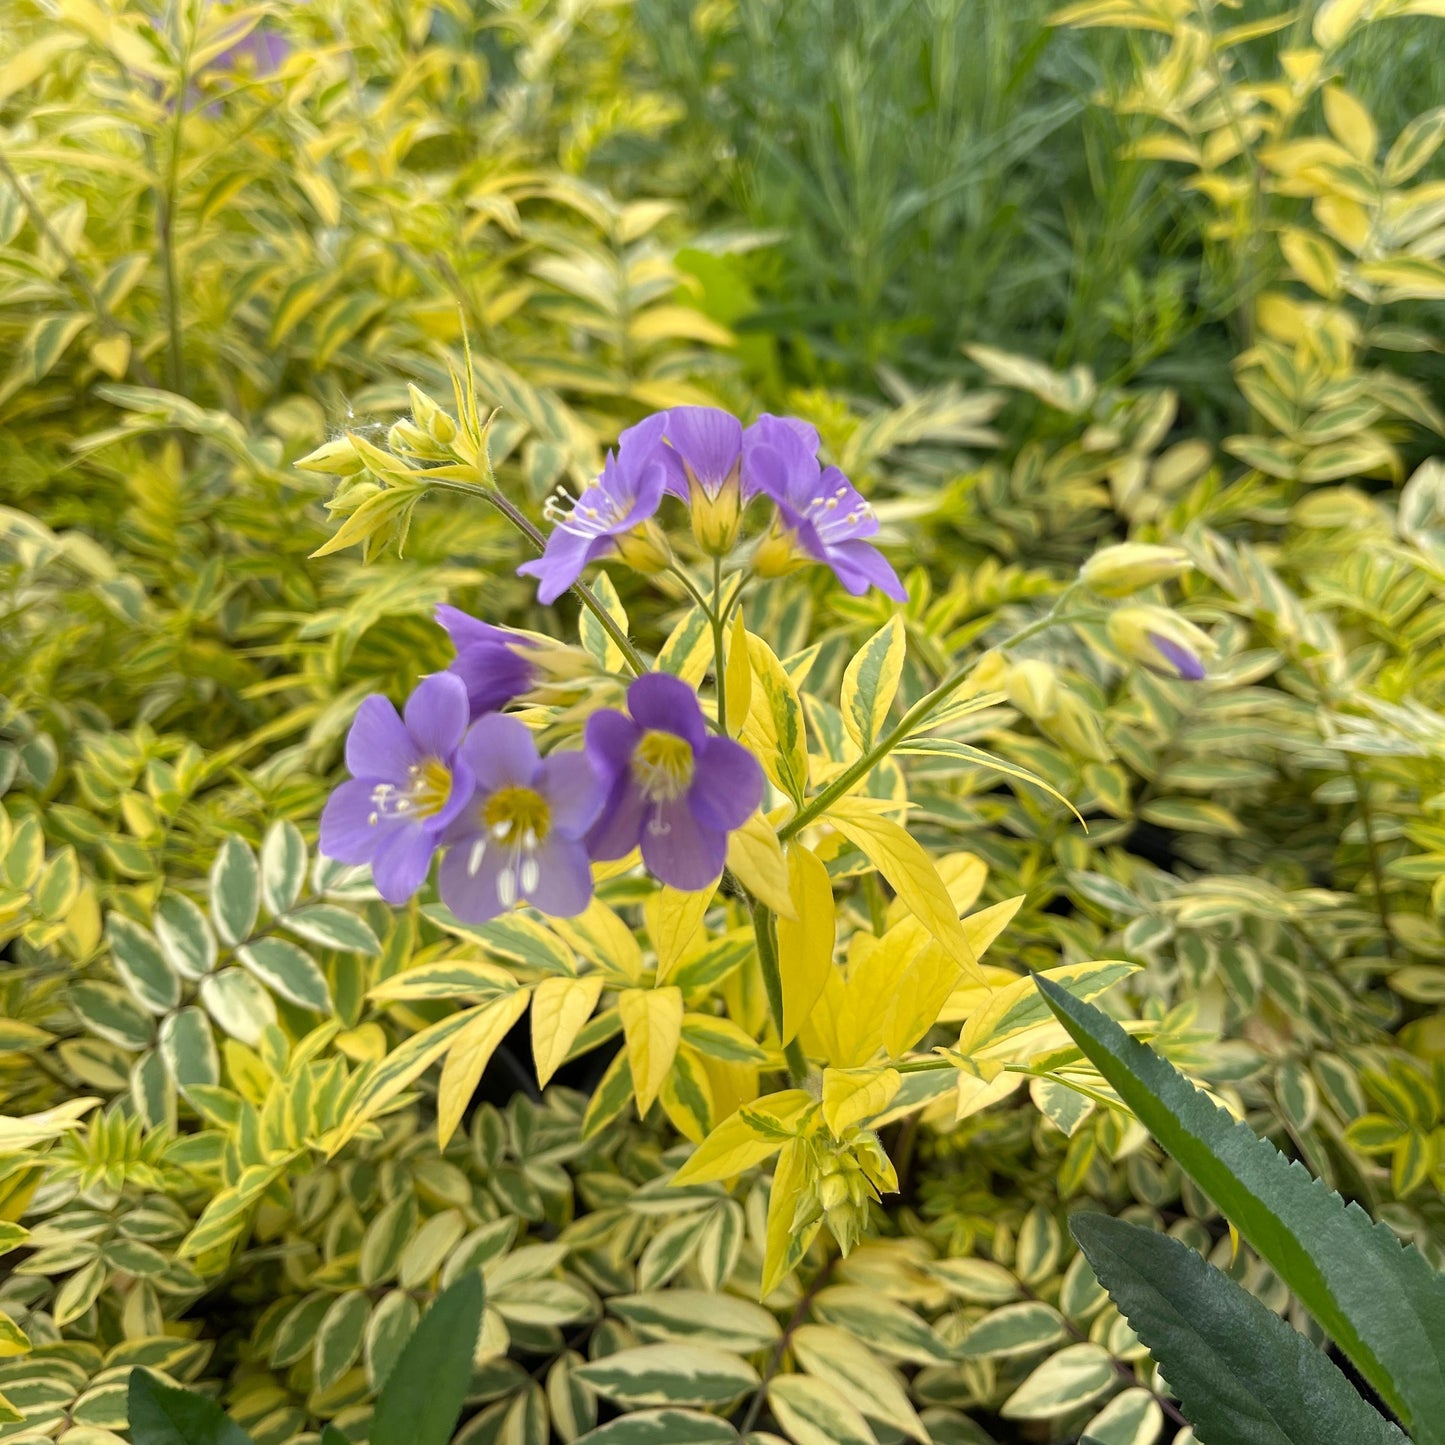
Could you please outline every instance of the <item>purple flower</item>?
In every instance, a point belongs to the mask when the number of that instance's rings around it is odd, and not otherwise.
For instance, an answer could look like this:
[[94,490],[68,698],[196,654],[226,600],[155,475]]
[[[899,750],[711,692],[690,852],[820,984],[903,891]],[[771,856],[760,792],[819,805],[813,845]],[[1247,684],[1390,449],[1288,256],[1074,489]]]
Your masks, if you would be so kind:
[[518,573],[539,578],[538,600],[548,605],[576,582],[587,565],[614,552],[628,565],[645,572],[660,570],[668,561],[667,545],[656,527],[649,524],[671,479],[680,474],[676,461],[662,443],[667,414],[658,413],[620,434],[617,456],[609,452],[602,473],[568,509],[549,502],[548,517],[556,523],[541,557],[519,566]]
[[859,596],[874,586],[896,601],[905,602],[908,596],[892,567],[868,539],[878,532],[879,524],[870,505],[837,467],[820,468],[816,455],[816,432],[796,420],[764,416],[748,431],[745,472],[755,486],[775,501],[779,521],[773,533],[760,544],[753,566],[762,575],[782,575],[805,558],[828,566],[848,592]]
[[757,808],[764,792],[761,765],[747,749],[731,739],[708,735],[695,691],[680,679],[665,673],[649,673],[630,684],[627,714],[613,709],[596,712],[587,720],[586,751],[607,786],[606,802],[587,839],[589,851],[598,860],[620,859],[640,844],[645,865],[662,882],[684,891],[704,888],[720,877],[726,858],[728,833],[742,824]]
[[475,793],[447,833],[452,845],[439,870],[440,896],[462,922],[482,923],[524,900],[553,916],[571,916],[584,911],[592,895],[591,867],[584,836],[598,816],[605,797],[604,785],[583,750],[560,752],[541,759],[528,729],[518,718],[492,713],[472,725],[459,754],[475,778]]
[[676,460],[668,481],[668,490],[689,503],[694,537],[703,551],[724,556],[736,542],[742,511],[750,497],[742,472],[743,429],[736,417],[716,407],[682,406],[666,413],[666,436]]
[[1127,656],[1155,672],[1180,681],[1199,682],[1207,677],[1206,658],[1213,654],[1215,646],[1209,635],[1182,616],[1166,608],[1147,604],[1138,604],[1115,609],[1108,617],[1106,631],[1111,641]]
[[1201,681],[1208,674],[1201,658],[1185,646],[1161,634],[1150,632],[1146,636],[1171,673],[1180,680]]
[[461,679],[448,672],[423,678],[406,703],[403,721],[388,698],[370,695],[360,705],[346,742],[346,763],[354,778],[336,788],[323,811],[320,828],[320,852],[348,864],[370,863],[376,888],[387,901],[398,905],[412,896],[424,881],[441,832],[462,811],[473,789],[472,771],[457,752],[468,724],[467,690]]
[[472,720],[502,708],[535,685],[538,669],[523,653],[535,644],[511,631],[485,623],[450,605],[442,604],[436,608],[436,621],[447,633],[457,653],[449,671],[460,678],[466,686]]

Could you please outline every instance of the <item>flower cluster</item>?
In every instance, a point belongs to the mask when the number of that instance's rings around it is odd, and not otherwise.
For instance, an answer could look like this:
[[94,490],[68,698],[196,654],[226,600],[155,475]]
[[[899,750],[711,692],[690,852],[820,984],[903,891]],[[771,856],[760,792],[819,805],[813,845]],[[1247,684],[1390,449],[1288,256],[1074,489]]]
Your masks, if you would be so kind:
[[322,813],[321,851],[344,862],[371,865],[376,888],[388,902],[401,903],[421,888],[436,852],[447,850],[439,871],[440,896],[462,921],[482,922],[522,901],[558,917],[583,912],[592,896],[592,861],[622,859],[637,849],[653,875],[677,889],[698,890],[714,884],[724,868],[728,835],[756,811],[764,793],[762,767],[744,746],[724,736],[711,736],[695,690],[674,676],[651,672],[631,683],[626,712],[601,708],[588,718],[584,747],[540,756],[531,732],[520,719],[499,710],[531,690],[537,680],[536,642],[444,606],[437,615],[458,650],[451,670],[423,678],[399,715],[390,700],[375,694],[362,702],[347,740],[346,761],[353,778],[338,787]]
[[773,521],[752,549],[749,565],[757,576],[778,576],[812,562],[829,567],[842,585],[857,596],[874,586],[898,602],[907,598],[895,571],[871,541],[880,528],[871,506],[837,467],[821,465],[817,430],[797,419],[764,415],[745,429],[735,416],[717,408],[686,406],[653,415],[620,435],[617,453],[609,453],[601,475],[574,500],[553,501],[548,514],[555,525],[542,556],[519,567],[519,572],[539,579],[539,600],[549,604],[575,583],[589,564],[610,555],[643,573],[663,570],[671,561],[670,547],[655,518],[668,495],[687,504],[696,545],[713,557],[738,555],[744,514],[756,497],[773,503]]

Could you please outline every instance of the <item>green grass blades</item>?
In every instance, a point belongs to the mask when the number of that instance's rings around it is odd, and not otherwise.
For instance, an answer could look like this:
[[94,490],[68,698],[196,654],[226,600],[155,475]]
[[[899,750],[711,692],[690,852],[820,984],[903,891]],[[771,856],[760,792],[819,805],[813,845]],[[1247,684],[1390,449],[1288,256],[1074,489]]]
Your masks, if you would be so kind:
[[218,1405],[204,1396],[163,1383],[157,1376],[142,1368],[135,1368],[130,1375],[128,1398],[128,1419],[134,1445],[252,1445],[251,1437],[230,1419]]
[[1407,1438],[1366,1403],[1322,1351],[1184,1243],[1150,1229],[1094,1212],[1074,1214],[1069,1227],[1097,1276],[1141,1340],[1150,1348],[1201,1439],[1238,1445],[1402,1445]]
[[1445,1284],[1417,1251],[1402,1246],[1392,1233],[1331,1191],[1201,1094],[1166,1061],[1135,1040],[1107,1016],[1040,977],[1035,980],[1061,1023],[1134,1113],[1296,1295],[1423,1445],[1445,1441]]
[[471,1378],[473,1353],[480,1330],[484,1300],[481,1272],[469,1270],[440,1294],[411,1337],[381,1389],[370,1434],[370,1445],[447,1445],[460,1414]]

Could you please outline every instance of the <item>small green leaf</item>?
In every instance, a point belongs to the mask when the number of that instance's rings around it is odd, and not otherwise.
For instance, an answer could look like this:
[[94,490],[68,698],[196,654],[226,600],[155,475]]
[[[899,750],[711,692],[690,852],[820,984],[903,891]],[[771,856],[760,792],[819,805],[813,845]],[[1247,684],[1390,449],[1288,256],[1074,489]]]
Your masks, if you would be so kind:
[[370,926],[361,918],[346,909],[331,904],[313,904],[286,914],[281,922],[287,930],[315,944],[344,951],[374,956],[380,953],[380,943]]
[[1112,1019],[1053,984],[1043,974],[1034,976],[1049,1005],[1079,1046],[1134,1113],[1310,1311],[1422,1445],[1445,1443],[1445,1282],[1418,1252],[1406,1247],[1356,1205],[1349,1204],[1212,1103],[1166,1061],[1132,1038]]
[[258,939],[240,948],[237,955],[243,965],[255,976],[275,993],[304,1008],[319,1012],[329,1012],[332,1006],[330,994],[325,978],[313,959],[297,946],[284,940],[269,937]]
[[261,884],[263,901],[268,911],[274,916],[282,913],[293,905],[298,897],[304,880],[307,863],[307,848],[300,831],[290,822],[282,820],[272,825],[263,842],[261,853]]
[[130,1430],[137,1445],[252,1445],[251,1438],[214,1403],[202,1396],[163,1383],[146,1369],[134,1368],[129,1378],[128,1415]]
[[223,942],[233,946],[246,940],[254,928],[260,905],[260,872],[252,849],[240,838],[232,834],[226,839],[213,864],[210,874],[210,900],[212,917]]
[[1182,1242],[1147,1228],[1101,1214],[1079,1213],[1070,1220],[1071,1230],[1094,1270],[1141,1341],[1149,1347],[1194,1426],[1207,1439],[1241,1445],[1405,1445],[1405,1437],[1368,1405],[1319,1348]]
[[380,1393],[370,1433],[370,1445],[448,1445],[471,1381],[472,1358],[480,1330],[484,1299],[481,1273],[474,1270],[464,1274],[439,1295],[402,1351]]

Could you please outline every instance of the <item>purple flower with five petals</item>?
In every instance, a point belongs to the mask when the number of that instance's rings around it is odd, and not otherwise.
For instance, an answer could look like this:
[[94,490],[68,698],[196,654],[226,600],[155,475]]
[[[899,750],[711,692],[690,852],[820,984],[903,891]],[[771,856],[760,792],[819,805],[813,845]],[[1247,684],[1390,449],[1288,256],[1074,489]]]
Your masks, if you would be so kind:
[[660,881],[682,891],[708,887],[721,875],[726,859],[728,834],[747,820],[762,801],[764,779],[759,762],[746,748],[731,739],[708,734],[696,693],[683,680],[665,673],[649,673],[632,682],[627,695],[628,713],[607,709],[591,715],[586,727],[586,751],[607,787],[606,802],[586,841],[594,860],[618,859],[640,845],[644,863]]
[[907,594],[892,567],[869,539],[879,531],[879,523],[870,505],[837,467],[822,469],[815,455],[816,433],[795,420],[764,416],[749,431],[745,471],[752,484],[775,501],[778,512],[777,526],[759,547],[753,566],[762,575],[780,575],[807,559],[828,566],[847,591],[859,596],[874,586],[898,602],[907,601]]
[[536,645],[513,632],[481,621],[453,606],[443,604],[436,607],[436,622],[446,630],[457,653],[449,671],[461,679],[466,686],[472,721],[503,707],[533,687],[537,679],[537,667],[525,655],[525,650]]
[[618,553],[624,562],[642,571],[659,571],[669,560],[665,541],[651,521],[671,480],[680,473],[677,462],[662,442],[667,415],[660,412],[621,433],[617,454],[608,453],[601,476],[586,488],[570,507],[549,503],[548,517],[556,523],[541,557],[519,566],[518,573],[539,578],[538,598],[544,605],[552,602],[576,582],[587,565],[607,555]]
[[423,678],[406,703],[403,719],[388,698],[372,694],[361,703],[346,742],[346,763],[353,776],[334,791],[323,812],[320,827],[320,852],[348,864],[370,864],[376,889],[390,903],[399,904],[411,897],[424,882],[441,833],[463,809],[474,788],[472,773],[458,753],[469,719],[467,691],[461,679],[448,672]]
[[715,555],[726,555],[736,540],[742,513],[752,493],[742,468],[744,432],[740,422],[729,413],[713,407],[681,406],[666,413],[666,437],[672,448],[673,469],[669,475],[668,490],[689,503],[694,537],[703,550]]
[[484,923],[522,900],[553,916],[572,916],[585,910],[592,893],[591,866],[584,837],[602,809],[606,789],[585,752],[576,749],[540,758],[529,730],[517,717],[494,713],[473,724],[459,755],[476,780],[473,796],[447,832],[451,847],[439,870],[439,887],[443,900],[460,921]]

